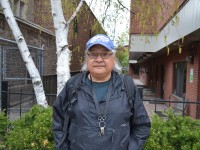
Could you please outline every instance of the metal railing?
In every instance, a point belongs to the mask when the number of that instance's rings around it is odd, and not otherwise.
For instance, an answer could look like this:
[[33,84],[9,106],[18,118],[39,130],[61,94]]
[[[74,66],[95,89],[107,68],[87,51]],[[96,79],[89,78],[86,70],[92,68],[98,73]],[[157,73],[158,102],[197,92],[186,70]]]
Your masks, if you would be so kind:
[[[21,88],[20,92],[16,92],[2,91],[2,95],[3,95],[5,96],[3,97],[7,99],[3,99],[2,100],[4,103],[4,110],[7,115],[11,121],[14,120],[18,119],[26,112],[30,110],[33,106],[37,104],[34,92],[30,93],[23,93],[22,89]],[[45,94],[47,99],[48,104],[53,102],[48,102],[48,99],[56,99],[56,94]],[[13,95],[17,98],[14,101],[10,99],[11,95],[13,96]]]
[[[161,110],[158,110],[159,104],[162,104],[166,107],[161,111],[165,111],[170,108],[174,113],[175,114],[185,116],[189,114],[189,111],[199,111],[198,109],[194,110],[191,110],[190,106],[192,105],[196,105],[196,107],[200,107],[200,102],[199,100],[200,98],[198,98],[195,100],[191,100],[184,97],[177,97],[176,95],[172,94],[170,95],[168,99],[163,99],[159,97],[157,93],[158,93],[156,89],[148,88],[144,90],[146,93],[143,92],[142,94],[144,98],[143,101],[144,101],[148,102],[152,104],[153,103],[154,108],[153,108],[155,113],[156,113]],[[198,114],[197,112],[197,115],[199,118]]]
[[[178,111],[182,116],[186,116],[187,114],[187,112],[186,111],[188,106],[192,104],[197,105],[199,105],[200,107],[200,102],[197,102],[191,101],[187,99],[187,101],[183,101],[167,100],[163,100],[153,99],[149,100],[146,99],[142,101],[150,102],[154,102],[155,103],[151,105],[154,105],[154,111],[155,113],[159,110],[157,109],[159,104],[163,104],[166,105],[166,108],[171,108],[173,111],[174,112]],[[176,106],[172,106],[172,104],[182,104],[182,109],[181,107],[177,108]]]
[[[6,111],[8,116],[10,119],[11,120],[15,120],[21,117],[23,114],[24,113],[28,111],[36,104],[37,104],[34,92],[30,93],[24,93],[22,89],[21,88],[20,92],[10,92],[9,90],[7,91],[2,91],[2,95],[5,95],[1,98],[5,98],[7,99],[2,99],[2,101],[6,102],[6,105],[5,104],[3,105],[7,107],[6,108]],[[142,101],[147,102],[151,102],[151,104],[155,107],[153,108],[155,113],[161,110],[158,109],[160,103],[166,106],[166,108],[172,108],[174,112],[178,109],[179,113],[183,116],[185,116],[187,115],[187,111],[186,111],[189,105],[193,104],[195,105],[199,105],[200,107],[200,102],[196,102],[188,100],[188,99],[184,101],[166,100],[161,100],[156,97],[154,98],[156,99],[145,99]],[[47,99],[48,104],[52,106],[53,102],[52,100],[56,100],[56,94],[45,94]],[[12,96],[17,94],[15,101],[10,101],[11,94]],[[176,104],[181,104],[182,108],[178,107],[177,109]],[[153,101],[153,105],[152,103]],[[165,111],[164,109],[163,111]]]

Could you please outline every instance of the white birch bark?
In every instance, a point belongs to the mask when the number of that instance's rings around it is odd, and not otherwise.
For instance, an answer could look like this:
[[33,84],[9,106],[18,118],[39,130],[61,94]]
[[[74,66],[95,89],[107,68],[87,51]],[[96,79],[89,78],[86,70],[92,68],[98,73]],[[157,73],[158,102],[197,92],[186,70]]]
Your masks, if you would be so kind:
[[77,14],[83,4],[84,0],[81,0],[76,10],[67,23],[65,19],[63,13],[61,0],[51,0],[51,7],[54,24],[55,31],[56,37],[57,58],[57,95],[58,95],[64,86],[66,82],[70,77],[70,68],[71,52],[68,47],[68,43],[67,38],[68,37],[69,25]]
[[9,0],[0,0],[0,3],[3,10],[3,12],[10,28],[16,41],[21,54],[24,62],[32,80],[34,91],[36,96],[37,104],[47,107],[48,106],[44,92],[42,81],[39,73],[33,61],[30,53],[25,40],[22,34],[14,17],[10,6]]

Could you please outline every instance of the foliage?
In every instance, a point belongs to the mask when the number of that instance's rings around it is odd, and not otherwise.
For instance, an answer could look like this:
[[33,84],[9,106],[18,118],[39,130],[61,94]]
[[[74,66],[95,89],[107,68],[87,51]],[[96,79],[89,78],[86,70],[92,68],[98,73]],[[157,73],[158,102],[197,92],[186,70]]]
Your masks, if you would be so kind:
[[[158,0],[146,1],[135,0],[131,6],[134,11],[132,14],[134,18],[134,20],[136,20],[138,21],[134,23],[139,29],[141,33],[152,33],[156,34],[164,24],[167,19],[172,18],[175,12],[180,6],[181,5],[181,1],[176,0],[172,1],[162,1]],[[171,21],[173,22],[172,25],[178,25],[179,19],[178,17]],[[160,23],[162,26],[159,26]],[[164,22],[162,21],[165,20]]]
[[128,40],[128,32],[124,32],[119,36],[118,37],[118,38],[116,42],[117,47],[116,49],[117,51],[116,56],[119,61],[119,62],[122,67],[122,73],[127,73],[128,69],[129,61],[129,53],[128,46],[126,44]]
[[[6,145],[8,149],[16,149],[14,150],[29,149],[37,150],[46,149],[53,149],[53,138],[51,129],[52,121],[52,107],[45,108],[41,106],[35,106],[26,114],[20,119],[12,123],[12,127],[8,133],[4,131],[6,131],[7,123],[9,123],[4,115],[0,114],[0,135],[1,139],[4,135],[6,141]],[[166,114],[169,116],[167,120],[160,117],[156,115],[152,117],[152,126],[149,139],[147,141],[143,149],[144,150],[196,150],[200,149],[200,120],[195,120],[189,117],[176,116],[170,111]],[[4,148],[0,147],[0,149]],[[2,145],[0,142],[1,147]]]
[[[102,0],[90,1],[88,4],[90,8],[95,15],[97,19],[98,19],[102,26],[114,42],[117,43],[114,41],[118,40],[118,36],[124,29],[129,28],[129,14],[130,16],[129,10],[128,8],[130,2],[125,0],[126,1],[118,0],[108,0],[110,1]],[[96,7],[99,6],[101,7]],[[126,5],[127,7],[125,7]]]
[[6,148],[5,147],[5,143],[4,145],[5,140],[5,136],[7,131],[7,125],[9,125],[9,121],[7,117],[3,111],[1,114],[0,112],[0,149]]
[[196,150],[200,149],[200,129],[199,131],[200,125],[200,120],[195,120],[189,117],[176,116],[171,112],[173,111],[170,111],[166,114],[168,114],[168,119],[166,120],[161,118],[156,115],[152,118],[152,128],[151,130],[149,139],[147,141],[143,150],[153,150],[151,149],[158,150]]
[[128,28],[127,27],[127,31],[123,32],[119,35],[118,36],[116,41],[116,45],[120,47],[125,46],[123,45],[128,45],[128,38],[129,40],[128,36],[129,36],[128,32]]
[[6,136],[6,142],[8,149],[22,150],[23,149],[36,149],[34,150],[43,149],[54,149],[53,146],[52,127],[51,129],[52,121],[52,109],[51,107],[45,108],[41,106],[37,105],[36,105],[27,113],[21,118],[18,120],[13,122],[11,126],[10,130]]
[[[157,40],[157,38],[161,30],[164,31],[164,40],[166,48],[167,55],[169,55],[170,49],[168,41],[169,35],[171,28],[172,27],[166,26],[169,21],[172,22],[169,24],[175,28],[180,39],[173,43],[173,45],[177,46],[178,52],[182,54],[182,49],[183,41],[184,37],[180,34],[180,29],[177,27],[179,27],[180,19],[177,13],[178,12],[185,1],[175,0],[171,1],[169,0],[165,1],[161,0],[152,0],[150,1],[146,0],[140,1],[142,0],[132,0],[131,6],[131,10],[133,10],[133,12],[131,12],[131,22],[130,31],[137,34],[140,34],[147,37],[146,38],[145,43],[149,43],[148,36],[149,38],[148,34],[155,35]],[[176,16],[174,15],[177,14]]]
[[118,47],[117,50],[116,57],[118,58],[119,62],[120,63],[122,67],[123,73],[127,73],[129,61],[129,54],[128,47]]

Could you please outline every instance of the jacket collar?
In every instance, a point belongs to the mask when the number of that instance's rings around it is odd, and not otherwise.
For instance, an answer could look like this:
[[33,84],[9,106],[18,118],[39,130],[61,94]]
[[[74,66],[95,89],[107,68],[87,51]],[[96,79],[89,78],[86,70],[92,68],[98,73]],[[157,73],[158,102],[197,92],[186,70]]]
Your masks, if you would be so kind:
[[[111,75],[112,81],[111,79],[112,84],[115,83],[119,75],[117,72],[113,71],[112,70]],[[84,77],[82,81],[82,83],[86,83],[86,78],[88,78],[89,71],[85,72],[82,73],[84,73]]]
[[[110,81],[112,85],[111,88],[112,86],[113,90],[118,86],[119,86],[120,83],[121,84],[120,76],[117,72],[113,71],[111,73],[111,81]],[[91,96],[92,96],[92,94],[91,90],[88,86],[86,82],[86,80],[88,77],[89,72],[87,71],[88,72],[84,72],[84,76],[82,80],[81,85],[82,89],[86,92]],[[121,88],[122,86],[123,88],[123,85],[120,85]]]

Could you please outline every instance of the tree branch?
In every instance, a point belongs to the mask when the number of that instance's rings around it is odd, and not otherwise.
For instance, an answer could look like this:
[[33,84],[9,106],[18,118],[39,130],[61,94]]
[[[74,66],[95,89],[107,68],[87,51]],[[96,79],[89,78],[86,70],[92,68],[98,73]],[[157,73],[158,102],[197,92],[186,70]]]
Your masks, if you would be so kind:
[[120,1],[121,0],[117,0],[120,5],[131,13],[135,15],[135,12],[132,11],[123,5]]
[[110,7],[111,1],[109,0],[109,4],[107,6],[105,10],[105,12],[104,16],[102,20],[102,23],[103,25],[106,18],[107,14],[106,16],[108,8]]
[[68,26],[76,16],[80,10],[83,4],[84,1],[85,3],[85,0],[81,0],[75,11],[68,21],[66,25]]

